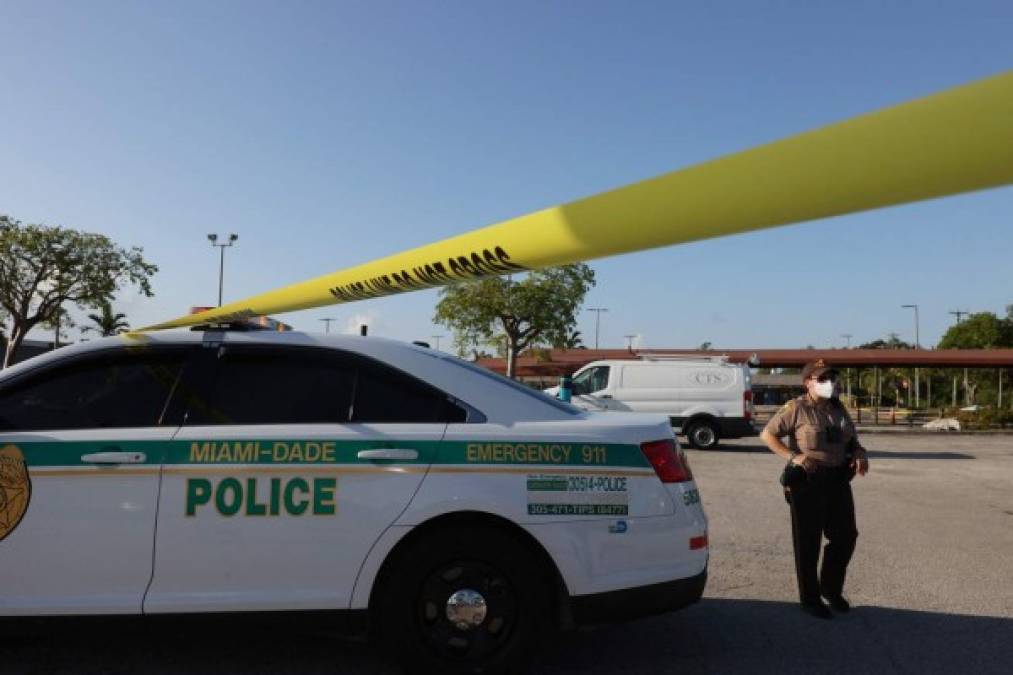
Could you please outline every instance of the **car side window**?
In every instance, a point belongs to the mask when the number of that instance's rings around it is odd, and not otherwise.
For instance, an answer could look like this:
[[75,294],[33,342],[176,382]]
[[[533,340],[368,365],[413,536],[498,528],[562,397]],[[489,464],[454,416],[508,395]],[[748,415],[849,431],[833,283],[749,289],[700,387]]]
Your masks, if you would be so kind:
[[181,392],[186,408],[186,425],[311,424],[345,422],[349,417],[356,369],[351,364],[332,358],[322,358],[311,351],[274,348],[249,348],[227,346],[218,348],[217,357],[200,368],[202,373],[185,384]]
[[464,422],[468,412],[449,401],[446,395],[407,374],[367,358],[331,349],[262,346],[254,347],[228,345],[218,348],[217,356],[200,369],[203,373],[183,383],[179,397],[186,410],[186,425],[318,424],[359,422],[405,423]]
[[124,350],[79,359],[74,362],[55,366],[37,374],[28,374],[0,390],[0,431],[37,431],[143,427],[156,426],[164,423],[163,414],[184,360],[181,350],[160,353],[147,350]]

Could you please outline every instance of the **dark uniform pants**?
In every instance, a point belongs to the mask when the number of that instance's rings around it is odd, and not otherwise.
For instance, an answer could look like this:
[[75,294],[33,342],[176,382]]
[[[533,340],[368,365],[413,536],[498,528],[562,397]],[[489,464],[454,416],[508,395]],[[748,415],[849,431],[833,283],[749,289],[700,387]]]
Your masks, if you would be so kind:
[[[820,467],[808,480],[791,488],[789,497],[796,570],[801,603],[818,602],[821,594],[827,597],[840,595],[844,584],[847,566],[854,551],[857,535],[853,497],[849,480],[852,472],[846,467],[831,469]],[[817,578],[817,567],[822,539],[825,534],[828,541],[823,553],[822,567]]]

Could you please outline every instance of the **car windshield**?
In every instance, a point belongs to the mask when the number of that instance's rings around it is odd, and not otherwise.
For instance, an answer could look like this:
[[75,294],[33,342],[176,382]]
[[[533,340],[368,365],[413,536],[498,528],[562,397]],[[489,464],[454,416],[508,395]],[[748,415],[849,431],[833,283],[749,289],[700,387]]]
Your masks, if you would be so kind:
[[540,402],[551,406],[570,415],[579,415],[583,412],[578,408],[549,395],[475,364],[448,355],[438,357],[447,362],[493,380],[518,392],[536,399]]

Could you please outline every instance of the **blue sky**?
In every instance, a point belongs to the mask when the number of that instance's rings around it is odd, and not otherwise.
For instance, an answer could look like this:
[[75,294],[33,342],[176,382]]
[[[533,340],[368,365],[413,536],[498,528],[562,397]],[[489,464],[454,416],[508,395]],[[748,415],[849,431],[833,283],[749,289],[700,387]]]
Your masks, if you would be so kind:
[[[165,319],[217,298],[217,258],[205,234],[237,231],[241,240],[226,256],[225,298],[233,300],[939,90],[1013,67],[1013,4],[1008,2],[690,3],[509,2],[7,2],[1,5],[0,211],[24,221],[60,224],[108,234],[124,245],[140,245],[160,268],[150,301],[125,292],[116,305],[137,326]],[[610,308],[602,320],[602,346],[619,346],[625,334],[639,334],[645,346],[793,347],[842,345],[845,332],[857,343],[894,333],[913,339],[913,318],[900,304],[920,303],[922,344],[934,344],[952,321],[948,309],[1001,310],[1013,300],[1013,188],[1002,189],[597,261],[598,282],[586,304]],[[430,324],[437,293],[425,292],[284,315],[298,329],[321,330],[320,317],[335,317],[341,330],[367,320],[376,334],[421,340],[447,332]],[[593,340],[594,315],[585,312],[579,328]]]

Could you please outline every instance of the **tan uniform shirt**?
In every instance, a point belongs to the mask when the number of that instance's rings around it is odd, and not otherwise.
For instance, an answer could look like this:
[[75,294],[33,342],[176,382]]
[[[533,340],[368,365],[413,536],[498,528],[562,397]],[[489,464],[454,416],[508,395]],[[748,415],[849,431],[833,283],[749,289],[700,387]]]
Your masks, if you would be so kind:
[[[789,437],[788,447],[794,452],[799,452],[825,466],[836,467],[846,463],[846,456],[849,450],[857,457],[866,453],[858,441],[855,427],[844,406],[837,400],[823,400],[815,402],[806,394],[783,406],[766,425],[765,430],[777,438]],[[831,429],[840,429],[839,434]]]

